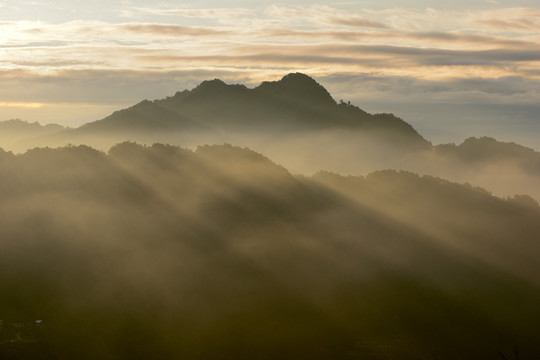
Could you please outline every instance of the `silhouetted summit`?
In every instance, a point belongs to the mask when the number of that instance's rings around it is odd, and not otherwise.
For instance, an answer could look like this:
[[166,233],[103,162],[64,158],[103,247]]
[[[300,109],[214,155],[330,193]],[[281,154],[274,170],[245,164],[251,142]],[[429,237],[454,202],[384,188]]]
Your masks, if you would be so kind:
[[273,97],[282,101],[294,102],[305,105],[311,105],[317,107],[324,107],[335,106],[336,102],[325,88],[310,77],[301,73],[292,73],[285,76],[280,80],[275,82],[264,82],[258,87],[255,90],[264,95]]
[[222,93],[231,92],[235,90],[248,90],[244,85],[229,85],[219,79],[212,80],[208,80],[204,81],[190,92],[194,94],[209,96],[207,95],[216,95]]
[[349,130],[376,131],[378,135],[391,135],[394,140],[424,145],[428,143],[406,122],[394,116],[380,116],[372,115],[352,105],[337,104],[325,88],[309,76],[299,73],[285,75],[280,81],[264,82],[252,90],[243,85],[230,85],[218,79],[204,81],[192,90],[184,90],[162,100],[145,101],[130,108],[119,111],[102,120],[82,126],[77,133],[94,132],[108,132],[127,133],[135,131],[178,131],[193,130],[225,132],[262,132],[338,130]]
[[210,80],[206,80],[204,81],[194,89],[194,91],[199,90],[218,88],[224,88],[228,85],[221,80],[216,78],[217,79]]

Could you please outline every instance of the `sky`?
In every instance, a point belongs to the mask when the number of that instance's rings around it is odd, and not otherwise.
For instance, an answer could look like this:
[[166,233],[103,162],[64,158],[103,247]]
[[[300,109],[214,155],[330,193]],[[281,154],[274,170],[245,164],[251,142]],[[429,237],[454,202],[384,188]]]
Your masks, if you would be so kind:
[[133,105],[141,100],[162,98],[184,89],[191,89],[203,80],[219,78],[229,83],[241,83],[253,88],[264,80],[276,80],[291,72],[302,72],[311,76],[328,89],[335,99],[349,101],[369,112],[392,112],[413,125],[420,133],[433,142],[461,142],[465,137],[487,135],[540,149],[540,0],[484,0],[428,1],[424,0],[330,1],[201,0],[197,1],[99,0],[55,0],[26,1],[0,0],[0,121],[12,118],[73,126],[102,118],[115,110]]

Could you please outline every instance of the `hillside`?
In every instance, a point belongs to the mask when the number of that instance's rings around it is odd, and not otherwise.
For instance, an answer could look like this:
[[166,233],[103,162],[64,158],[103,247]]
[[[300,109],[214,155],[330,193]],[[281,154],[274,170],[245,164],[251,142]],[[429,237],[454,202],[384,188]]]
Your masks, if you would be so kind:
[[477,188],[408,173],[378,172],[364,178],[322,173],[312,178],[294,177],[285,169],[254,151],[229,145],[203,146],[194,151],[167,145],[144,146],[124,142],[104,153],[85,146],[32,150],[18,156],[0,151],[0,239],[0,320],[0,357],[8,359],[141,359],[145,358],[258,359],[420,359],[498,359],[497,349],[507,353],[517,345],[526,359],[540,356],[537,338],[540,328],[538,268],[540,213],[536,203],[519,197],[505,201]]
[[430,175],[461,183],[465,182],[484,188],[496,195],[504,197],[520,193],[529,195],[540,201],[540,153],[517,144],[501,142],[487,137],[466,139],[462,144],[447,144],[433,145],[419,134],[411,125],[391,114],[370,114],[349,103],[335,101],[324,87],[305,74],[291,73],[276,81],[267,81],[252,89],[242,85],[229,85],[218,79],[204,81],[194,89],[177,92],[174,96],[159,100],[144,100],[133,106],[113,113],[103,119],[88,123],[76,129],[67,129],[51,125],[44,126],[16,121],[0,123],[0,145],[7,150],[22,152],[35,147],[54,147],[76,144],[88,145],[105,151],[115,144],[124,141],[133,141],[144,144],[163,143],[194,149],[201,144],[221,144],[226,142],[253,149],[278,162],[294,173],[310,175],[322,169],[343,174],[364,175],[378,170],[395,169]]
[[264,82],[253,90],[241,85],[229,85],[218,79],[203,82],[194,89],[178,92],[173,96],[162,100],[144,101],[130,108],[118,111],[103,119],[84,125],[71,134],[80,136],[104,133],[110,136],[113,131],[118,135],[140,135],[141,130],[146,133],[177,132],[255,133],[260,132],[307,132],[326,130],[343,130],[374,131],[379,136],[391,137],[393,140],[417,146],[426,146],[426,141],[406,122],[390,114],[371,115],[357,107],[343,103],[337,104],[327,90],[307,75],[296,73],[284,76],[281,80],[273,82]]

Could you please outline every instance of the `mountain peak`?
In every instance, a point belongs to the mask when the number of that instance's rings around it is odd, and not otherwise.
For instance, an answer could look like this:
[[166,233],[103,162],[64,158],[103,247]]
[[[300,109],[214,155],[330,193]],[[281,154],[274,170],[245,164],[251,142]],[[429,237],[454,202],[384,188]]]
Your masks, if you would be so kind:
[[308,75],[301,73],[291,73],[286,75],[279,81],[268,82],[263,82],[256,90],[278,98],[287,99],[293,99],[304,103],[317,104],[320,106],[336,105],[335,101],[324,87]]
[[338,105],[326,89],[314,79],[303,73],[290,73],[279,80],[264,82],[253,89],[240,84],[228,84],[218,79],[204,81],[191,90],[185,90],[165,99],[151,101],[145,100],[127,109],[117,112],[106,118],[83,126],[80,131],[130,132],[139,133],[188,130],[219,132],[253,131],[257,132],[282,131],[309,131],[327,129],[381,130],[381,134],[408,142],[428,144],[412,127],[401,119],[390,115],[372,115],[353,106]]
[[280,83],[293,84],[302,84],[312,86],[321,86],[321,85],[317,83],[314,79],[307,75],[303,73],[295,72],[297,73],[290,73],[286,75],[280,80],[279,81]]
[[188,93],[193,94],[205,96],[225,95],[229,95],[233,94],[242,93],[248,90],[245,85],[235,84],[228,84],[223,81],[219,79],[213,79],[204,81],[195,88]]
[[216,89],[221,89],[227,87],[226,83],[219,79],[214,79],[212,80],[206,80],[201,83],[195,88],[191,91],[204,91]]

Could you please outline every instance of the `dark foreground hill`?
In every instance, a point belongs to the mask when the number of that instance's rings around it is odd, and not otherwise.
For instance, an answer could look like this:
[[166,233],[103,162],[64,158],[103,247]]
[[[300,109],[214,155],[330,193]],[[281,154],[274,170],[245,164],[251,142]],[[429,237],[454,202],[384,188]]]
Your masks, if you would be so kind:
[[498,350],[509,355],[516,346],[524,359],[539,358],[540,309],[539,258],[540,211],[536,202],[523,196],[507,200],[496,198],[481,190],[436,179],[398,172],[379,172],[364,178],[347,178],[323,172],[312,178],[294,178],[288,171],[255,152],[227,145],[200,147],[194,152],[167,145],[142,146],[127,142],[113,147],[107,154],[83,146],[54,149],[36,149],[21,155],[0,152],[0,359],[372,359],[499,359]]

